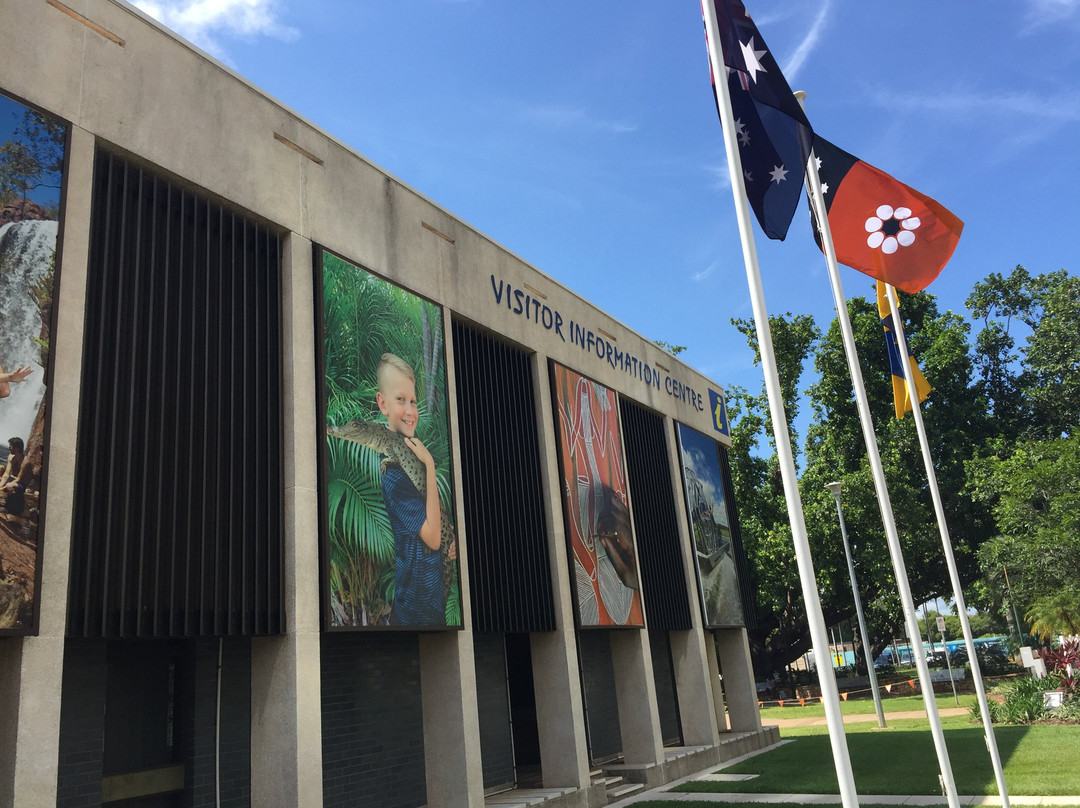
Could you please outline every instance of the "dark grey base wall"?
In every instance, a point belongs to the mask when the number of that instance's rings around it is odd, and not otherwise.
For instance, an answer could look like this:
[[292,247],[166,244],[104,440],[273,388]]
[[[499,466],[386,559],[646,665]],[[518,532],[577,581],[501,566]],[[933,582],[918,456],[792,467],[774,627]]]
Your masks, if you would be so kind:
[[383,808],[416,808],[427,803],[420,674],[419,645],[416,634],[380,634],[328,633],[321,637],[321,676],[323,780],[323,806],[327,807],[373,805]]
[[[221,806],[232,808],[248,808],[250,804],[251,645],[249,638],[232,639],[226,637],[222,649],[222,675],[220,744]],[[218,657],[218,640],[209,638],[196,641],[196,671],[193,731],[193,748],[189,756],[191,762],[186,779],[191,795],[191,808],[211,808],[215,807],[215,766],[214,743],[215,736],[216,672]]]
[[106,642],[98,640],[67,640],[65,644],[62,686],[59,746],[57,804],[58,808],[81,808],[101,805],[101,793],[107,646]]
[[[110,667],[110,643],[104,640],[66,640],[61,711],[57,808],[85,808],[101,806],[106,733],[125,731],[109,721],[106,707]],[[215,805],[215,759],[218,641],[212,638],[182,642],[177,675],[177,697],[174,724],[180,761],[184,764],[185,790],[173,797],[172,804],[193,808]],[[243,638],[223,641],[220,740],[221,805],[231,808],[250,808],[250,640]],[[136,650],[144,647],[149,658],[164,640],[123,644]]]

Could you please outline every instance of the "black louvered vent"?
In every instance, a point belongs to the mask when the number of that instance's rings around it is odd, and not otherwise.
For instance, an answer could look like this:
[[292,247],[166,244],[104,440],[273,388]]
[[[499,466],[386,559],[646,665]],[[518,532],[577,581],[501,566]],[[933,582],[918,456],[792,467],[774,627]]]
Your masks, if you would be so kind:
[[634,528],[638,551],[638,564],[645,603],[647,623],[652,630],[690,630],[691,622],[687,585],[685,575],[663,418],[620,396],[620,408],[626,447],[627,467],[633,508]]
[[98,152],[95,168],[73,519],[68,635],[82,637],[143,637],[272,634],[283,630],[282,536],[281,309],[280,241],[277,234],[111,153]]
[[525,632],[555,630],[555,620],[543,501],[543,491],[532,366],[529,355],[505,343],[454,320],[453,327],[455,371],[473,625],[474,631]]
[[758,629],[758,624],[756,603],[750,581],[747,558],[742,539],[736,498],[732,480],[731,468],[727,450],[723,444],[719,444],[721,465],[723,476],[724,494],[727,504],[732,536],[732,545],[746,627],[750,629]]

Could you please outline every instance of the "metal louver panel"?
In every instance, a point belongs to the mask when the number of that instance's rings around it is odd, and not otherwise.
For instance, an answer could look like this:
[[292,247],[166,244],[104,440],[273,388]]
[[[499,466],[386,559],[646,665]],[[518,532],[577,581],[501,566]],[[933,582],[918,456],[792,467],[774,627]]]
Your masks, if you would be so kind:
[[278,236],[239,214],[107,152],[98,151],[95,168],[77,451],[68,618],[69,637],[144,637],[271,634],[283,630],[282,535],[281,311],[280,242]]
[[529,354],[454,320],[453,331],[459,430],[473,625],[474,631],[525,632],[554,630],[555,624],[534,392],[534,377]]
[[720,457],[725,499],[728,504],[728,511],[732,537],[732,548],[738,579],[745,624],[748,629],[758,629],[756,601],[750,582],[747,557],[742,540],[737,504],[732,478],[731,468],[727,449],[723,444],[719,444]]
[[638,550],[638,563],[644,596],[647,621],[650,630],[689,630],[691,626],[689,599],[685,575],[663,418],[621,396],[619,400],[626,448],[627,468],[633,507],[634,532]]

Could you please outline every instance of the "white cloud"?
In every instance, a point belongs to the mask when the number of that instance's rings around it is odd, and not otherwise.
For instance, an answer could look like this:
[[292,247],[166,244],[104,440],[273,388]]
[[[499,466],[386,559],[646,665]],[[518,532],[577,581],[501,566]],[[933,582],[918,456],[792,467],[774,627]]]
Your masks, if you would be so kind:
[[591,115],[586,109],[577,107],[541,106],[527,106],[522,109],[521,116],[529,122],[553,128],[587,130],[615,134],[623,134],[637,131],[637,125],[621,120],[599,118]]
[[973,121],[976,115],[989,114],[999,118],[1003,115],[1070,123],[1080,121],[1080,96],[1076,93],[1068,93],[1055,97],[1046,96],[1028,92],[981,93],[964,91],[944,91],[935,94],[899,93],[891,91],[874,99],[879,105],[891,109],[928,110],[950,113]]
[[714,274],[717,267],[717,262],[714,261],[703,269],[696,272],[691,275],[691,280],[697,283],[702,282]]
[[1035,29],[1055,24],[1080,16],[1080,0],[1028,0],[1028,13],[1027,17],[1028,27],[1025,33]]
[[134,4],[144,12],[211,54],[224,59],[228,56],[216,37],[222,35],[245,38],[267,36],[282,40],[290,40],[298,36],[298,31],[278,21],[278,0],[134,0]]
[[704,169],[705,173],[713,178],[713,187],[718,190],[724,190],[729,189],[731,185],[728,165],[726,161],[724,162],[707,165]]
[[808,58],[819,42],[826,26],[828,15],[832,5],[832,0],[824,0],[810,28],[786,66],[782,68],[785,77],[790,85],[794,80]]

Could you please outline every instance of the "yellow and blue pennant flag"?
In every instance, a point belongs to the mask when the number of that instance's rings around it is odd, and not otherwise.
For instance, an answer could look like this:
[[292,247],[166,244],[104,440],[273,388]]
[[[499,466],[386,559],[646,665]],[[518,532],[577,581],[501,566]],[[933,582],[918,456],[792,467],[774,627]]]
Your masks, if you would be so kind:
[[[906,413],[912,410],[897,339],[893,326],[890,305],[885,293],[885,284],[879,280],[876,284],[878,310],[885,332],[893,386],[895,415],[898,419],[902,419]],[[931,388],[909,351],[908,359],[920,404],[926,399]]]

